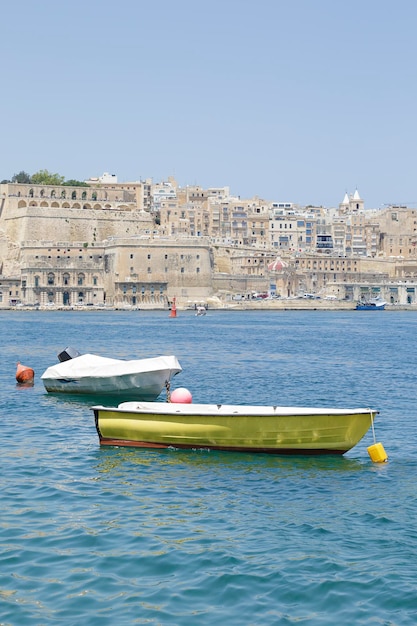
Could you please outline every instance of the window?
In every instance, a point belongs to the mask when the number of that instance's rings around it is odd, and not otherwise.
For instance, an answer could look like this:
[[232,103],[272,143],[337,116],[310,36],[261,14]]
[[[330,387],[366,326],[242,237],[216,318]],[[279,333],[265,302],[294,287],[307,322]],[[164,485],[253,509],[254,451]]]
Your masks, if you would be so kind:
[[55,278],[53,273],[49,273],[47,279],[47,284],[50,285],[54,285],[54,280]]

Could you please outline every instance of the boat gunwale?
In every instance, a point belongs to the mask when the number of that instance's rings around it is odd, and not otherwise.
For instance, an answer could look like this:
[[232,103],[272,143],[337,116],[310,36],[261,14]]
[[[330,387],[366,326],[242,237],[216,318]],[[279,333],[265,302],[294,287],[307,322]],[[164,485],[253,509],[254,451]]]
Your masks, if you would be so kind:
[[272,405],[238,405],[216,404],[188,404],[163,402],[139,401],[128,401],[120,404],[116,407],[97,405],[91,407],[92,410],[125,414],[154,416],[158,418],[166,416],[199,417],[246,417],[250,418],[275,417],[307,417],[330,416],[369,415],[373,417],[380,412],[370,408],[358,408],[350,409],[330,408],[296,407]]

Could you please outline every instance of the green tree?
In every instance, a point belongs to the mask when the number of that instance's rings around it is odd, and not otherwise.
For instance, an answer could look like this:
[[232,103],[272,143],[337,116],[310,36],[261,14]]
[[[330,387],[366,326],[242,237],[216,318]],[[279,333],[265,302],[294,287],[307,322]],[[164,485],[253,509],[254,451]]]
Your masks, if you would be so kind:
[[26,172],[22,170],[18,173],[13,175],[12,179],[11,180],[12,183],[17,183],[30,184],[31,182],[31,176]]
[[69,179],[71,180],[67,180],[61,184],[65,185],[63,186],[70,186],[85,187],[89,187],[89,185],[87,183],[75,180],[76,179]]
[[45,169],[46,170],[40,170],[31,176],[31,181],[33,184],[56,185],[62,185],[65,179],[64,177],[56,173],[52,173]]

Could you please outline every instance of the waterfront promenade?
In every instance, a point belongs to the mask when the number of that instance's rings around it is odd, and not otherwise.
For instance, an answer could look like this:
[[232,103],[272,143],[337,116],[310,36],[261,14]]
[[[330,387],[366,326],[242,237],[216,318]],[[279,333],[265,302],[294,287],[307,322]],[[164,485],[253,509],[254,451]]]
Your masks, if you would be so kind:
[[[301,311],[305,310],[330,311],[347,311],[356,309],[356,301],[316,299],[298,298],[292,298],[231,301],[223,301],[218,298],[207,298],[206,302],[202,301],[198,303],[206,306],[208,310],[217,311]],[[168,305],[147,302],[134,306],[81,306],[43,306],[35,307],[20,305],[16,306],[2,307],[1,311],[12,310],[21,311],[25,310],[58,311],[90,312],[97,311],[107,312],[116,310],[123,311],[169,311]],[[387,304],[384,311],[417,311],[417,303],[409,304]],[[194,306],[190,304],[188,300],[177,299],[176,304],[177,314],[194,311]]]

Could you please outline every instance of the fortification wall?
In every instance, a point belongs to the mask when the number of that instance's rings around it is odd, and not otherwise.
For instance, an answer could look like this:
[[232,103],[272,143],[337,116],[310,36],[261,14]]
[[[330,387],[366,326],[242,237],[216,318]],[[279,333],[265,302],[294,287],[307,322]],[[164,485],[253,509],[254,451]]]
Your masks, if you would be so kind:
[[153,229],[153,219],[148,213],[144,212],[137,213],[109,210],[69,209],[62,209],[30,207],[8,212],[1,222],[6,235],[11,240],[17,243],[28,240],[84,241],[90,244],[98,243],[110,237],[131,237]]

